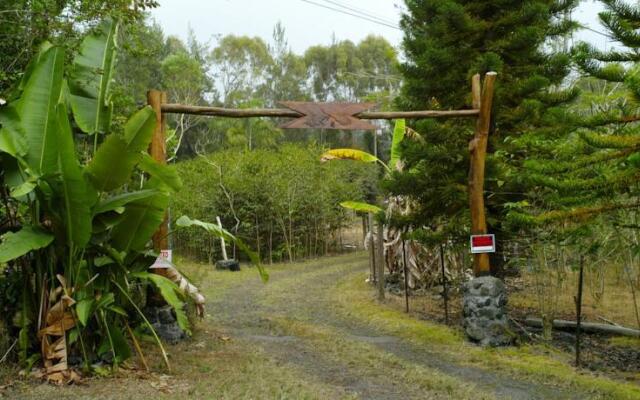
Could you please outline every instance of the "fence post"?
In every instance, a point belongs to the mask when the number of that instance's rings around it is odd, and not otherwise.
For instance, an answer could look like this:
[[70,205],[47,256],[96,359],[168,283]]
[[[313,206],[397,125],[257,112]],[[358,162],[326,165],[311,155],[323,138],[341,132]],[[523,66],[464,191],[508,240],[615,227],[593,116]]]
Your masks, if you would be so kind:
[[368,234],[367,238],[369,247],[370,263],[370,282],[376,282],[376,270],[375,243],[373,229],[373,215],[369,211],[368,216],[368,225],[367,223],[368,230]]
[[440,248],[441,270],[442,276],[443,294],[445,314],[445,324],[448,325],[449,323],[448,300],[448,295],[447,280],[445,272],[444,248],[444,244],[440,244]]
[[385,269],[384,248],[384,226],[382,221],[379,221],[377,225],[378,248],[377,263],[377,276],[378,300],[382,301],[385,297],[385,282],[384,273]]
[[402,240],[403,262],[404,281],[405,297],[405,303],[406,313],[409,313],[409,299],[408,276],[408,268],[406,255],[405,242],[404,237]]
[[582,254],[580,257],[579,273],[578,292],[577,297],[574,298],[576,306],[576,340],[575,345],[576,367],[580,367],[581,326],[582,310],[582,303],[583,281],[584,260],[584,256]]

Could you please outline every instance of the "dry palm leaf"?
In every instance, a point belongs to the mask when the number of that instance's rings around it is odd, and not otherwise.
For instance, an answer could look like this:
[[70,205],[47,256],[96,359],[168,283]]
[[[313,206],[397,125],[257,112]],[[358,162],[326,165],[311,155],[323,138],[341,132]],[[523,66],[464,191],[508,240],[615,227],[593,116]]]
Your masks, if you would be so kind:
[[67,360],[68,354],[66,334],[69,330],[76,326],[75,319],[70,308],[75,302],[70,296],[71,291],[66,286],[66,280],[60,275],[56,276],[62,285],[52,291],[46,303],[47,307],[44,314],[44,328],[40,329],[38,333],[38,337],[41,342],[41,351],[44,362],[44,368],[34,374],[34,376],[43,378],[52,383],[61,384],[77,383],[81,381],[81,377],[76,371],[69,369]]

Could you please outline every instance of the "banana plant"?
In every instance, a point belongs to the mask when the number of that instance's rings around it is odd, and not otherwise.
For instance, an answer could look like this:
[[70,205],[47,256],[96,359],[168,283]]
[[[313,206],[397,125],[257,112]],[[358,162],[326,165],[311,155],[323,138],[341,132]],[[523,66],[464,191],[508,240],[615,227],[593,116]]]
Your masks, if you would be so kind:
[[[361,150],[355,149],[334,149],[326,151],[321,157],[321,161],[324,162],[335,160],[350,160],[367,163],[379,163],[389,175],[393,170],[402,170],[401,151],[400,146],[408,129],[404,119],[400,119],[395,121],[391,147],[389,164],[386,164],[376,156]],[[370,212],[376,214],[381,213],[383,210],[378,206],[362,202],[352,201],[346,201],[339,204],[344,208],[362,212]],[[419,136],[415,131],[411,131],[410,135],[415,138]]]
[[[409,274],[409,286],[413,288],[417,282],[433,275],[434,270],[432,261],[436,259],[430,250],[413,239],[408,242],[406,248],[402,246],[403,240],[403,233],[398,229],[387,225],[384,230],[384,249],[388,267],[391,272],[397,271],[398,266],[405,262],[406,257]],[[402,171],[403,167],[401,149],[401,143],[405,138],[418,142],[423,142],[422,136],[407,126],[402,119],[395,122],[389,160],[389,164],[385,164],[375,156],[359,150],[351,149],[336,149],[325,152],[322,156],[321,161],[340,160],[352,160],[369,163],[380,163],[389,175],[393,170]],[[371,204],[353,201],[345,201],[340,203],[341,207],[357,211],[377,215],[380,219],[389,218],[393,215],[407,215],[411,205],[409,200],[398,196],[388,198],[386,210]]]
[[[75,378],[67,363],[68,354],[75,353],[82,355],[86,369],[95,357],[110,358],[115,366],[131,355],[127,337],[136,344],[137,340],[129,324],[137,322],[148,328],[156,339],[168,367],[166,352],[151,325],[139,308],[141,283],[152,283],[176,312],[178,322],[185,331],[190,331],[183,309],[184,292],[173,281],[146,271],[156,258],[150,247],[151,237],[165,217],[170,195],[181,188],[182,183],[174,168],[154,161],[146,152],[155,129],[156,115],[150,107],[144,107],[131,116],[121,131],[112,131],[110,90],[116,49],[117,22],[106,21],[84,39],[71,66],[66,66],[64,49],[46,44],[29,66],[11,102],[0,108],[0,159],[5,196],[6,214],[10,216],[9,231],[0,236],[0,268],[10,266],[20,274],[22,282],[20,308],[17,315],[21,361],[27,367],[37,360],[39,349],[45,377],[56,382],[67,382]],[[87,162],[81,162],[76,150],[76,139],[85,141],[92,134],[94,149]],[[228,235],[205,226],[212,234]],[[147,177],[141,187],[139,176]],[[76,122],[77,129],[72,126],[71,118]]]
[[80,50],[70,69],[68,82],[69,90],[69,99],[76,123],[81,130],[90,135],[95,135],[108,132],[110,128],[113,109],[109,88],[113,78],[116,56],[116,39],[119,25],[113,20],[105,20],[97,28],[94,34],[87,36],[80,46]]

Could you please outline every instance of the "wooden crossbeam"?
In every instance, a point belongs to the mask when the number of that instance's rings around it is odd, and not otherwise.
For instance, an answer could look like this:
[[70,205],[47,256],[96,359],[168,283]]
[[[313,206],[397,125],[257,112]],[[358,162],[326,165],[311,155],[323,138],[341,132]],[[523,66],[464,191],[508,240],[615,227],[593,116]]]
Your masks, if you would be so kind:
[[[166,103],[161,106],[162,113],[173,114],[185,114],[234,118],[269,117],[294,118],[301,118],[305,116],[304,114],[287,108],[274,108],[270,109],[266,108],[240,109],[203,106],[194,106],[171,103]],[[413,111],[392,111],[388,112],[370,111],[360,113],[355,115],[358,119],[369,120],[416,119],[437,118],[460,118],[479,117],[480,109],[470,109],[468,110],[435,110]]]

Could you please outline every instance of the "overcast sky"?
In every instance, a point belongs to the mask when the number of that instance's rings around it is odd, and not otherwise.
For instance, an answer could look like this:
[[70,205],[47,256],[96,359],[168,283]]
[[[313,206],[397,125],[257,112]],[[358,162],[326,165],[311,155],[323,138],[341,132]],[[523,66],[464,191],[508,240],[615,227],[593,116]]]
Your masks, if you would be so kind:
[[[208,42],[214,46],[216,37],[229,34],[258,36],[270,41],[274,25],[279,21],[284,25],[289,44],[296,53],[303,53],[305,49],[313,45],[330,43],[333,34],[338,40],[349,39],[356,42],[372,33],[383,36],[395,46],[400,46],[402,33],[397,27],[404,2],[400,0],[160,0],[160,7],[152,12],[153,17],[158,21],[167,34],[185,38],[190,25],[199,41]],[[601,9],[600,4],[593,0],[585,0],[573,17],[596,30],[602,30],[597,21],[597,14]],[[587,40],[602,48],[611,47],[605,37],[589,31],[583,31],[577,34],[576,40]],[[345,10],[341,5],[351,8]],[[354,14],[360,16],[348,15],[344,13]],[[340,9],[343,13],[335,10]]]

